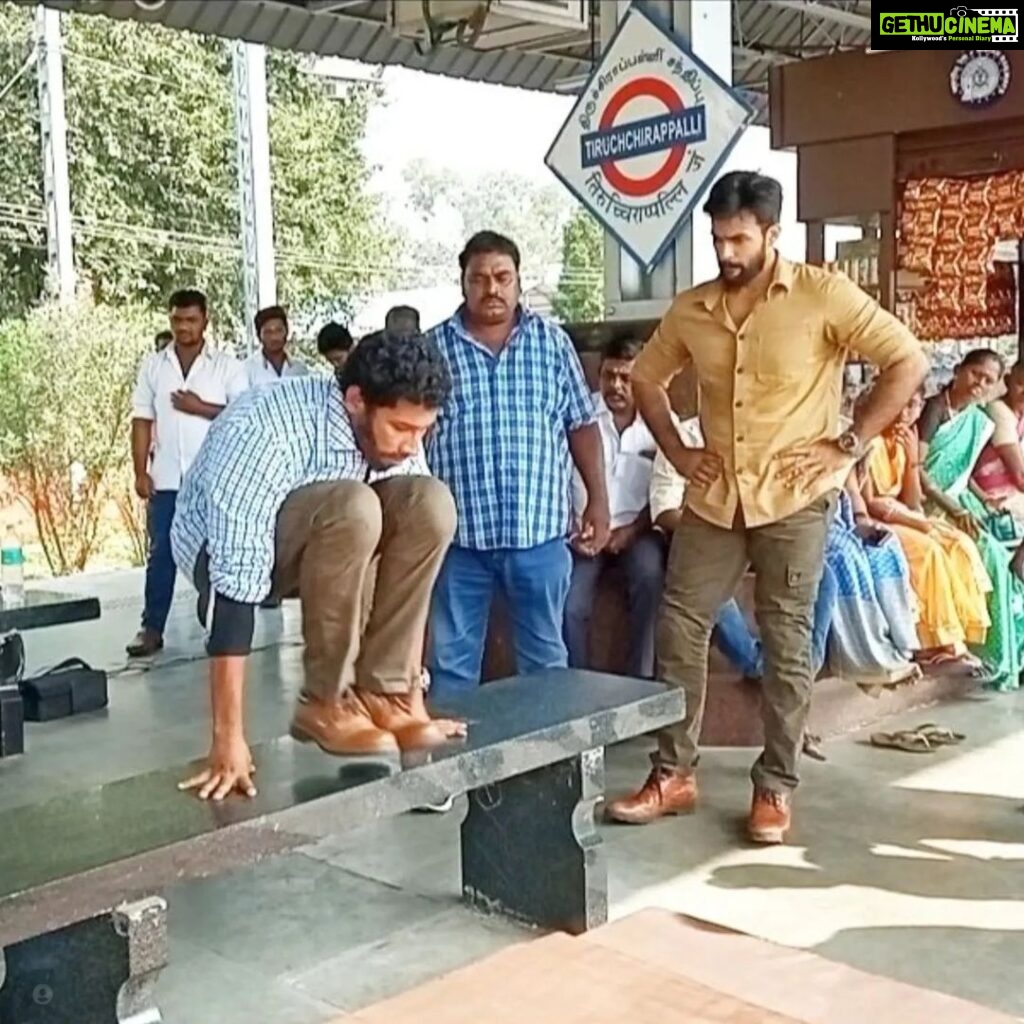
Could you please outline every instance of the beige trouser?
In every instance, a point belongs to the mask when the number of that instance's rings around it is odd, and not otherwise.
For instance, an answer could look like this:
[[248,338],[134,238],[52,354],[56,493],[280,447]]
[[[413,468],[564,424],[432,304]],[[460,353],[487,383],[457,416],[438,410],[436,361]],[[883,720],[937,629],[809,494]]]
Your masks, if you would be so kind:
[[766,746],[752,772],[756,786],[775,791],[791,790],[798,783],[798,764],[811,695],[812,675],[811,649],[813,609],[821,576],[827,529],[837,501],[833,491],[800,511],[774,523],[755,528],[720,528],[686,510],[675,532],[670,552],[656,644],[660,680],[685,689],[686,709],[684,721],[659,733],[658,763],[685,775],[696,767],[708,678],[708,649],[712,627],[721,606],[730,598],[749,563],[755,576],[755,612],[763,646],[765,665],[761,702]]
[[[454,501],[446,486],[431,476],[394,477],[371,485],[353,481],[315,483],[292,492],[278,515],[272,592],[276,597],[300,597],[304,642],[305,693],[328,701],[353,685],[378,693],[407,693],[418,681],[421,673],[425,631],[432,588],[457,525]],[[370,573],[376,561],[375,584]]]

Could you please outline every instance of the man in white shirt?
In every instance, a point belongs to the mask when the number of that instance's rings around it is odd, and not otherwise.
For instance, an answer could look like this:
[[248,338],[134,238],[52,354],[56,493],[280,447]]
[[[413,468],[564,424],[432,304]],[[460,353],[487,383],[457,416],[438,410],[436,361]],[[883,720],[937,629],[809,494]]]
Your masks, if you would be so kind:
[[136,494],[149,503],[148,519],[150,547],[146,571],[145,600],[141,629],[126,649],[130,657],[149,657],[163,648],[163,634],[173,597],[175,570],[169,538],[181,481],[198,452],[211,423],[230,401],[246,390],[248,383],[244,366],[232,355],[212,350],[204,339],[208,321],[206,298],[200,291],[188,289],[175,292],[169,300],[169,314],[173,343],[144,358],[133,396],[132,444]]
[[[628,672],[638,678],[653,678],[655,626],[662,593],[665,563],[662,538],[653,532],[648,499],[656,444],[643,419],[638,415],[633,398],[630,374],[641,344],[631,339],[614,338],[604,347],[599,374],[599,392],[594,397],[602,443],[610,514],[611,536],[605,549],[596,555],[588,554],[585,545],[573,541],[573,572],[566,606],[564,631],[571,667],[589,668],[588,639],[597,583],[605,569],[616,564],[622,566],[626,581],[629,609],[628,634],[630,650]],[[586,490],[578,473],[573,474],[573,506],[577,520],[586,503]]]
[[261,344],[260,350],[252,353],[245,361],[245,368],[250,386],[274,383],[289,377],[305,376],[309,371],[304,364],[291,358],[287,352],[289,337],[289,326],[285,309],[275,305],[259,310],[254,319],[255,329]]

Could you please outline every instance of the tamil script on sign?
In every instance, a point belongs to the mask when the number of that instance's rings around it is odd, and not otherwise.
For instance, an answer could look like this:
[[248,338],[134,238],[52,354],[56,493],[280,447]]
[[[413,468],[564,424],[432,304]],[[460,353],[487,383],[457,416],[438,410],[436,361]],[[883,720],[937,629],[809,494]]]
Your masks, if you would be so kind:
[[546,164],[645,269],[650,269],[668,247],[755,112],[668,31],[635,6],[627,13],[547,155]]

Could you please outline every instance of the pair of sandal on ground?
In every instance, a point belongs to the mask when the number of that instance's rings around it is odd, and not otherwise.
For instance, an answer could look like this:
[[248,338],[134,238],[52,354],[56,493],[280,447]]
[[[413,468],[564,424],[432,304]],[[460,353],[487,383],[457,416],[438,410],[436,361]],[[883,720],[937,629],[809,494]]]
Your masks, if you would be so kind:
[[870,737],[871,746],[914,753],[930,753],[942,747],[956,745],[964,741],[965,736],[952,730],[933,723],[925,723],[913,729],[890,732],[873,733]]

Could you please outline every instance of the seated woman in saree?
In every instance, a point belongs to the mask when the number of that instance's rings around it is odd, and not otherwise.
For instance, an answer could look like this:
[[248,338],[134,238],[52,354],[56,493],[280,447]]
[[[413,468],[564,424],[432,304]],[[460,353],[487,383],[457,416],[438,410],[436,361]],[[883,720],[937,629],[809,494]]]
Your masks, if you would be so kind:
[[985,597],[993,588],[975,543],[964,533],[941,519],[933,519],[924,514],[920,464],[920,444],[916,425],[924,406],[923,393],[919,391],[894,423],[872,446],[865,461],[864,498],[869,515],[892,531],[899,540],[910,569],[910,580],[919,608],[918,633],[923,649],[917,659],[920,664],[933,665],[960,661],[974,669],[981,668],[977,660],[968,655],[966,645],[983,645],[990,623]]
[[833,610],[828,660],[835,675],[865,686],[893,685],[920,677],[921,672],[912,658],[919,645],[907,561],[895,536],[871,520],[863,500],[858,467],[853,468],[841,497],[826,539],[825,560],[836,581],[838,590]]
[[1001,357],[990,349],[978,349],[967,354],[947,387],[926,401],[919,423],[922,484],[925,496],[924,510],[929,516],[940,517],[968,533],[976,543],[992,585],[986,601],[991,622],[984,644],[975,649],[985,663],[988,685],[1001,690],[1017,689],[1024,655],[1024,586],[1011,569],[1011,556],[1002,541],[989,529],[989,512],[969,487],[977,461],[994,433],[994,424],[980,406],[995,388],[1005,368]]
[[1007,374],[1005,380],[1005,394],[987,404],[986,411],[994,426],[992,437],[981,453],[972,475],[971,489],[990,513],[989,523],[993,516],[1010,518],[1011,522],[998,524],[997,533],[1009,541],[1011,532],[1014,537],[1020,536],[1024,520],[1024,456],[1020,445],[1024,437],[1024,363],[1017,363]]

